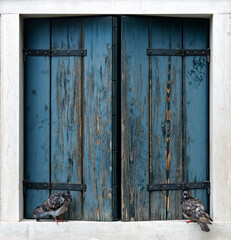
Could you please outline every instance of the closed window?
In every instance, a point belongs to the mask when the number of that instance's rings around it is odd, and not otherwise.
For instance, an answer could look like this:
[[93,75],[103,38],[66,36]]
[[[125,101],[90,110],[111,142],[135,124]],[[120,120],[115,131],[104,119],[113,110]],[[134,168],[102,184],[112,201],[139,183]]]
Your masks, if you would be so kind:
[[[180,188],[172,190],[168,188],[170,183],[194,183],[193,195],[200,198],[208,210],[208,189],[202,183],[208,179],[208,103],[209,21],[205,19],[189,19],[127,16],[125,17],[84,17],[41,19],[26,19],[24,23],[25,98],[25,139],[24,202],[26,218],[33,218],[33,209],[39,205],[53,192],[63,188],[70,188],[73,200],[70,210],[65,215],[67,219],[110,221],[115,220],[130,221],[183,219],[179,203],[182,192]],[[165,184],[167,189],[156,190],[154,184]],[[196,186],[202,186],[199,190]]]

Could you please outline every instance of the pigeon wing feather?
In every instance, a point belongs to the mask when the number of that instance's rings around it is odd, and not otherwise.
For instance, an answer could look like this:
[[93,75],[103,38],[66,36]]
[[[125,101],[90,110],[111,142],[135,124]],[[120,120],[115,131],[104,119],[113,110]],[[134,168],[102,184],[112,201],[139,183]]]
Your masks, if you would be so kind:
[[48,197],[48,198],[42,205],[42,207],[45,212],[50,211],[55,211],[59,209],[65,202],[65,199],[63,198],[61,193],[60,192],[56,192],[54,193]]
[[205,210],[205,209],[202,203],[199,199],[195,198],[190,198],[188,199],[182,203],[182,209],[185,214],[188,218],[193,220],[197,222],[207,223],[211,224],[210,221],[212,221],[212,220],[208,214]]

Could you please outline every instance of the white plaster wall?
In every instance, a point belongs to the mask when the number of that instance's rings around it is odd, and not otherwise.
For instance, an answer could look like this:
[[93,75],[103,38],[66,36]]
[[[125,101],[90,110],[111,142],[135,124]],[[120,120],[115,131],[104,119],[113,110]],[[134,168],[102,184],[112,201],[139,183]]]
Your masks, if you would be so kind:
[[[0,48],[0,90],[1,88],[1,46]],[[0,105],[0,137],[1,135],[1,103]],[[0,47],[1,45],[1,14],[0,16]],[[0,177],[1,175],[1,158],[2,160],[1,154],[1,149],[0,151]],[[1,202],[1,181],[0,182],[0,204]],[[0,221],[1,219],[1,203],[0,205]],[[2,150],[1,143],[1,137],[0,139],[0,150],[1,148]],[[1,176],[0,178],[1,179]]]
[[19,158],[20,160],[19,151],[19,14],[2,14],[1,17],[1,80],[1,90],[0,88],[1,98],[1,136],[0,134],[1,142],[1,173],[0,177],[1,185],[1,221],[14,221],[19,218],[19,195],[21,191],[19,187]]
[[[124,0],[74,0],[0,0],[0,127],[0,239],[113,239],[172,239],[231,239],[231,135],[231,124],[230,120],[231,114],[231,6],[231,0]],[[210,177],[212,186],[210,199],[211,203],[211,214],[215,222],[211,228],[211,232],[207,234],[201,231],[197,224],[187,224],[183,221],[159,221],[128,223],[114,222],[110,223],[82,222],[70,222],[57,225],[53,223],[38,223],[34,221],[22,221],[23,215],[22,181],[23,171],[23,90],[22,31],[23,27],[22,22],[23,17],[85,15],[92,14],[136,14],[193,17],[206,17],[211,19],[210,40],[211,52],[210,75]]]
[[211,45],[212,51],[211,59],[210,84],[210,164],[210,170],[212,182],[211,201],[211,209],[213,213],[213,217],[216,221],[231,222],[231,143],[231,139],[230,135],[231,131],[231,124],[230,120],[231,114],[231,14],[214,14],[212,24],[212,41]]
[[226,13],[230,13],[230,0],[161,0],[0,0],[0,6],[1,12],[6,13],[40,14],[152,14],[203,14]]

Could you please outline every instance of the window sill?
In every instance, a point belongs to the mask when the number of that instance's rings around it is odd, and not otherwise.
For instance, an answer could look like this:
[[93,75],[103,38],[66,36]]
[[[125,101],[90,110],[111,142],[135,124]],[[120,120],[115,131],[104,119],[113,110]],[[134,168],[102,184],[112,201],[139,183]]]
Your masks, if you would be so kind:
[[9,240],[14,239],[20,240],[45,239],[63,239],[61,240],[70,239],[76,239],[85,240],[89,239],[93,240],[100,239],[108,240],[115,239],[137,240],[142,239],[155,239],[162,240],[167,239],[176,240],[185,239],[189,240],[202,239],[224,239],[230,239],[231,233],[231,223],[215,223],[210,227],[211,231],[207,233],[201,231],[199,225],[195,223],[186,224],[186,220],[158,221],[130,222],[123,222],[119,221],[115,222],[102,222],[80,221],[70,221],[57,224],[51,221],[37,222],[31,219],[24,219],[19,222],[0,222],[0,239],[5,239]]

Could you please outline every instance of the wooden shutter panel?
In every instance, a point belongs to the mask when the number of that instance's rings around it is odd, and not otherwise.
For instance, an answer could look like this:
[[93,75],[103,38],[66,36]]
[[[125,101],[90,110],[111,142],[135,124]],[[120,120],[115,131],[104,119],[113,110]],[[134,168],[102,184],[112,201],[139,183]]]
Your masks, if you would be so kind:
[[[208,64],[205,56],[145,56],[147,48],[164,49],[208,49],[208,21],[199,19],[195,20],[189,19],[185,20],[173,18],[122,17],[121,36],[122,108],[122,221],[141,220],[181,219],[182,215],[179,203],[182,192],[178,190],[166,191],[147,192],[147,184],[194,182],[202,182],[208,179]],[[194,190],[193,195],[201,198],[205,205],[208,206],[208,198],[205,190]]]
[[[25,48],[32,49],[60,50],[87,49],[87,56],[82,57],[76,56],[26,57],[26,83],[27,89],[25,93],[26,97],[26,153],[25,178],[30,182],[44,182],[78,184],[83,183],[87,185],[86,193],[71,191],[73,201],[70,210],[66,215],[69,219],[74,219],[110,221],[113,219],[112,210],[112,80],[112,62],[113,56],[112,49],[112,17],[95,17],[93,18],[64,18],[48,20],[35,19],[27,21],[25,33],[26,38]],[[43,202],[49,195],[49,190],[27,190],[25,205],[26,212],[25,217],[33,218],[33,209]]]

